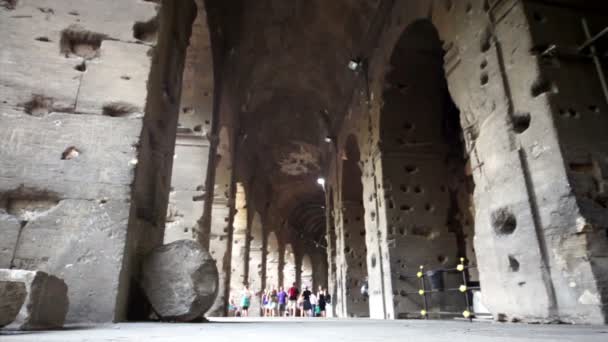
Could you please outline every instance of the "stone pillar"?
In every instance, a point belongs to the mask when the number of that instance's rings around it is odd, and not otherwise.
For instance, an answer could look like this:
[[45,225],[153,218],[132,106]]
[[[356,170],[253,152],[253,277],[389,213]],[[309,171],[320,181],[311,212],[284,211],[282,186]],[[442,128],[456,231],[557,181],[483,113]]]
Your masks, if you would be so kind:
[[376,319],[394,319],[393,292],[392,287],[390,261],[386,236],[387,219],[383,201],[384,195],[382,183],[382,161],[379,150],[371,150],[363,160],[362,180],[363,188],[363,200],[365,211],[365,220],[367,256],[368,282],[369,305],[370,317]]
[[233,238],[232,218],[234,209],[231,207],[233,202],[227,202],[215,199],[211,211],[212,218],[211,225],[211,232],[209,244],[209,252],[214,259],[218,270],[219,280],[218,294],[214,304],[206,315],[209,316],[225,316],[230,295],[231,276],[232,242]]
[[280,278],[279,259],[279,247],[277,238],[275,232],[270,232],[267,237],[266,246],[266,264],[265,268],[266,272],[266,284],[267,288],[271,289],[275,288],[278,290],[280,281],[279,276]]
[[336,227],[337,243],[337,265],[338,271],[341,277],[339,281],[341,291],[340,302],[343,317],[369,317],[369,309],[368,300],[361,294],[360,290],[367,278],[366,245],[365,237],[364,212],[361,202],[352,202],[342,201],[342,223]]
[[336,246],[336,231],[334,221],[335,214],[334,213],[335,209],[333,205],[334,201],[333,197],[334,195],[332,190],[327,192],[326,208],[326,239],[327,245],[326,252],[328,267],[328,279],[327,290],[333,300],[327,312],[328,317],[336,317],[337,283],[337,259]]
[[248,241],[249,239],[248,258],[248,282],[250,290],[254,295],[251,301],[251,306],[249,312],[250,316],[261,316],[261,296],[265,286],[264,257],[263,228],[260,215],[256,212],[253,216],[250,226]]
[[230,291],[229,296],[233,298],[239,306],[244,286],[247,282],[248,253],[247,246],[247,218],[246,199],[245,191],[241,183],[237,183],[236,187],[235,202],[236,210],[232,227],[232,243],[230,255],[231,260],[230,265]]

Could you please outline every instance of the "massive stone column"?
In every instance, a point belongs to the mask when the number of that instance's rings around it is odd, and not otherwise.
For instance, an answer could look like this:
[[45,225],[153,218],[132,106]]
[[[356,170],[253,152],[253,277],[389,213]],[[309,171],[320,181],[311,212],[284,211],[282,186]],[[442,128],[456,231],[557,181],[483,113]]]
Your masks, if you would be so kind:
[[328,276],[327,283],[327,290],[332,299],[332,303],[327,312],[328,317],[334,317],[336,314],[337,286],[337,264],[336,241],[335,217],[336,217],[334,205],[334,195],[331,186],[326,194],[326,234],[325,238],[327,245],[326,252],[328,268],[327,272]]
[[235,203],[236,211],[232,228],[232,244],[230,258],[230,291],[229,295],[236,303],[240,305],[241,296],[244,286],[247,282],[248,253],[247,246],[247,228],[248,226],[246,196],[245,190],[241,183],[236,183]]
[[261,296],[265,286],[264,247],[263,239],[264,231],[260,214],[255,211],[251,220],[248,239],[249,240],[248,257],[248,282],[250,290],[254,295],[251,301],[251,307],[249,312],[250,316],[259,316],[261,313]]

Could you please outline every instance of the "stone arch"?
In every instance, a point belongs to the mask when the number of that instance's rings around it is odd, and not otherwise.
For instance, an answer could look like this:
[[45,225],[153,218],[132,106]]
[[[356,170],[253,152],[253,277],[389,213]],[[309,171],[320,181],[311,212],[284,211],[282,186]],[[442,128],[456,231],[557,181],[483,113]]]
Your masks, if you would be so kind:
[[[375,166],[381,168],[381,176],[376,185],[378,209],[382,217],[377,224],[369,224],[367,233],[372,235],[379,230],[386,236],[381,240],[368,240],[368,247],[372,246],[372,252],[368,254],[369,272],[378,272],[375,268],[381,265],[380,277],[370,277],[370,293],[376,293],[375,289],[383,288],[384,297],[382,301],[395,312],[388,312],[388,317],[409,317],[409,313],[419,311],[422,306],[421,298],[406,295],[418,286],[417,279],[406,277],[416,273],[421,264],[428,269],[438,269],[455,266],[461,256],[474,260],[474,255],[467,255],[466,245],[472,246],[473,228],[473,215],[470,209],[473,186],[473,180],[465,174],[466,156],[460,122],[460,114],[449,93],[444,68],[444,50],[436,28],[430,20],[420,19],[407,26],[399,38],[391,55],[382,95],[383,103],[380,114],[379,129],[381,159]],[[429,305],[437,310],[449,308],[457,304],[458,298],[454,296],[431,297]],[[456,286],[458,279],[445,279],[448,283],[452,281]],[[395,276],[402,279],[395,282]]]
[[279,245],[277,237],[275,232],[271,231],[268,235],[267,239],[266,250],[266,282],[266,287],[271,289],[276,288],[278,289],[280,280],[279,257]]
[[260,297],[259,295],[263,290],[265,286],[264,279],[265,274],[264,255],[264,230],[261,216],[256,210],[253,214],[250,224],[248,238],[248,263],[247,282],[252,293],[257,294],[252,298],[251,305],[250,315],[257,316],[261,314],[260,310],[261,308]]

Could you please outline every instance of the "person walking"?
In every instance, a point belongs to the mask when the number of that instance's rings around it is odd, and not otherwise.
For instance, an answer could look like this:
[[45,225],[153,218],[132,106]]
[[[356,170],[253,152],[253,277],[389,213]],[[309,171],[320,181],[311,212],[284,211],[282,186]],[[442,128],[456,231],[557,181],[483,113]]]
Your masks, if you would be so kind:
[[275,317],[276,315],[278,303],[278,296],[276,288],[273,288],[270,293],[269,298],[269,302],[268,306],[269,310],[269,316],[271,317]]
[[281,317],[286,316],[286,315],[287,293],[282,286],[279,289],[277,296],[278,298],[278,315]]
[[310,317],[316,317],[317,315],[317,309],[318,299],[315,293],[313,292],[311,292],[310,299],[311,308],[310,313]]
[[307,285],[302,293],[302,308],[301,317],[304,317],[306,313],[306,315],[311,316],[311,312],[312,308],[310,299],[312,292],[308,289]]
[[247,285],[245,285],[242,293],[241,304],[241,316],[243,317],[247,317],[249,312],[248,311],[251,304],[251,300],[252,294]]
[[327,306],[326,298],[326,294],[324,290],[320,287],[319,286],[319,291],[317,297],[317,310],[318,316],[322,317],[326,317],[326,304]]
[[299,292],[298,288],[296,287],[296,283],[294,282],[288,291],[288,310],[290,314],[291,317],[296,317],[297,307],[298,298]]
[[262,301],[262,316],[264,317],[268,317],[269,315],[269,293],[267,289],[265,289],[263,290]]

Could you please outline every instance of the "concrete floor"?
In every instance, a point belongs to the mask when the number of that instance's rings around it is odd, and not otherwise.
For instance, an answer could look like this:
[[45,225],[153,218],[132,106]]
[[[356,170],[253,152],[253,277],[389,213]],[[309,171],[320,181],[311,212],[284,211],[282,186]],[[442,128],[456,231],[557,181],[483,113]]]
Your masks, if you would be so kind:
[[358,342],[383,341],[460,342],[490,341],[494,342],[545,341],[608,342],[608,326],[531,325],[476,322],[476,323],[449,321],[378,321],[359,319],[340,320],[326,319],[306,319],[302,320],[280,319],[214,319],[210,324],[128,323],[87,327],[74,327],[60,331],[28,332],[0,332],[0,341],[5,342],[21,341],[52,342],[125,342],[130,341],[153,342],[228,341],[232,342],[311,341],[339,341]]

